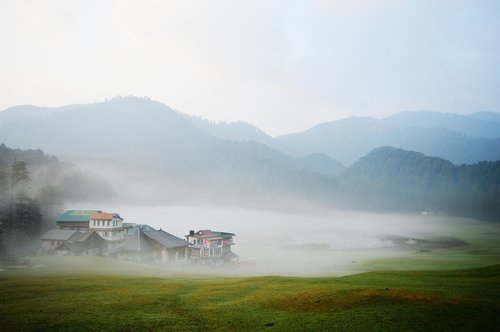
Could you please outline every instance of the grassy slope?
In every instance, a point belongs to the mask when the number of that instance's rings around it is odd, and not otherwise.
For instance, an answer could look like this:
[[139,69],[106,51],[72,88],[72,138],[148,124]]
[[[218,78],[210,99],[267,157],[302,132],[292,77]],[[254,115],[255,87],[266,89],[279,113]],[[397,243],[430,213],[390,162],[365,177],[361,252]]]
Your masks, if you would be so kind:
[[[265,330],[270,329],[283,331],[302,330],[313,331],[329,330],[425,330],[500,330],[500,265],[490,267],[455,271],[421,271],[373,272],[337,278],[301,278],[267,277],[241,278],[167,276],[162,278],[153,276],[157,272],[147,266],[139,275],[123,270],[116,274],[111,271],[67,272],[54,268],[51,273],[28,272],[6,273],[0,275],[0,313],[2,330],[156,330],[182,331],[201,330],[206,331]],[[98,260],[104,266],[108,260]],[[82,257],[80,263],[88,259]]]

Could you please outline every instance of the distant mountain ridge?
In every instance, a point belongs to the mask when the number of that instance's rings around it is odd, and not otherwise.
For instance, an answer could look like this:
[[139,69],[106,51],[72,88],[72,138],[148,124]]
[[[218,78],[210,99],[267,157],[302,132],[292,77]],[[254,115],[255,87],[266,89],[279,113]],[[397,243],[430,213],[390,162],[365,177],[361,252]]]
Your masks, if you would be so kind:
[[456,164],[468,164],[486,160],[492,161],[500,159],[500,114],[491,112],[478,112],[467,115],[463,115],[425,111],[403,112],[381,119],[352,117],[332,122],[321,123],[303,132],[284,135],[273,138],[254,126],[245,122],[228,123],[222,122],[216,123],[197,117],[186,116],[192,122],[200,128],[221,139],[227,139],[235,141],[253,141],[258,142],[292,155],[324,154],[345,164],[350,164],[379,146],[393,146],[423,153],[427,155],[439,157],[449,160]]
[[489,112],[474,113],[467,115],[463,115],[448,113],[443,113],[428,111],[410,111],[408,112],[402,112],[385,118],[380,120],[384,125],[403,127],[415,127],[432,129],[441,128],[464,134],[470,137],[485,138],[500,138],[500,122],[490,120],[496,118],[495,114],[500,118],[500,114]]
[[[199,117],[182,114],[162,104],[146,98],[128,97],[130,98],[117,98],[101,103],[82,105],[71,105],[54,108],[27,106],[17,106],[0,112],[0,128],[2,132],[1,138],[9,145],[25,148],[42,148],[53,153],[70,155],[75,151],[80,151],[80,147],[67,144],[57,139],[49,143],[49,138],[38,139],[36,145],[30,144],[30,137],[22,138],[22,132],[31,126],[58,126],[53,121],[69,122],[63,119],[68,113],[74,115],[83,111],[93,113],[93,121],[118,123],[126,129],[136,124],[151,126],[145,137],[138,137],[137,141],[154,141],[168,137],[165,144],[194,142],[199,139],[204,142],[208,137],[236,142],[256,142],[289,155],[298,156],[306,156],[312,154],[324,154],[347,165],[352,163],[379,146],[392,146],[446,159],[456,164],[468,164],[486,160],[492,161],[500,159],[500,114],[491,112],[478,112],[465,115],[427,111],[402,112],[382,119],[353,117],[331,122],[321,123],[303,132],[284,135],[273,138],[255,126],[244,122],[227,123],[223,122],[216,123]],[[132,117],[132,121],[124,124],[124,119],[116,119],[110,111],[116,111],[121,108],[122,118]],[[154,138],[155,133],[162,132],[161,123],[168,123],[170,134],[164,133]],[[88,119],[82,121],[88,126],[89,135],[98,135]],[[102,151],[110,142],[96,142]],[[30,134],[42,133],[40,128],[30,128]],[[143,112],[150,113],[153,109],[157,111],[152,118]],[[60,131],[65,135],[71,134],[63,127]],[[127,156],[127,151],[121,151],[121,156]],[[68,151],[64,146],[73,148]],[[125,144],[134,144],[134,140]],[[25,129],[20,130],[18,125]]]
[[[318,125],[303,133],[287,135],[273,139],[252,125],[244,123],[214,123],[182,114],[165,105],[147,98],[126,97],[93,104],[68,106],[56,109],[19,106],[0,113],[0,142],[16,148],[41,149],[50,154],[112,161],[107,171],[126,174],[115,184],[119,191],[130,192],[134,200],[134,185],[148,192],[151,185],[144,182],[140,177],[153,181],[156,187],[165,188],[169,197],[199,198],[205,200],[221,199],[274,204],[277,199],[283,199],[285,206],[289,206],[288,197],[332,206],[411,211],[429,210],[451,214],[492,219],[500,218],[498,206],[500,187],[500,161],[477,162],[479,160],[500,160],[500,138],[480,138],[467,135],[484,125],[486,135],[494,135],[496,113],[476,113],[470,116],[451,116],[455,121],[448,128],[444,128],[450,115],[437,115],[431,112],[399,114],[385,119],[351,118]],[[353,165],[347,168],[341,163],[330,157],[335,155]],[[435,119],[436,126],[424,120],[429,116]],[[481,117],[467,124],[464,120],[470,117]],[[144,194],[138,198],[149,200],[156,198]],[[115,174],[101,173],[104,179]],[[470,165],[455,166],[463,162]],[[140,176],[133,182],[129,179]],[[450,130],[462,130],[468,133]]]
[[440,113],[425,111],[400,113],[384,119],[362,118],[349,118],[333,122],[323,123],[303,132],[279,136],[275,139],[285,146],[300,154],[323,153],[348,165],[353,163],[373,149],[382,146],[392,146],[446,159],[456,164],[467,164],[474,163],[484,160],[492,161],[500,159],[500,122],[476,118],[476,117],[496,119],[496,113],[485,113],[468,116]]
[[15,121],[2,125],[2,112],[0,112],[0,141],[8,145],[26,149],[40,148],[51,154],[95,158],[157,167],[189,186],[218,189],[230,192],[236,190],[243,194],[251,188],[266,188],[271,183],[284,192],[295,192],[308,187],[321,186],[344,168],[342,164],[326,156],[303,156],[291,157],[260,143],[249,141],[236,141],[218,138],[189,121],[184,115],[160,103],[146,98],[127,97],[117,98],[101,103],[81,105],[58,112],[51,112],[43,109],[39,116],[20,117]]

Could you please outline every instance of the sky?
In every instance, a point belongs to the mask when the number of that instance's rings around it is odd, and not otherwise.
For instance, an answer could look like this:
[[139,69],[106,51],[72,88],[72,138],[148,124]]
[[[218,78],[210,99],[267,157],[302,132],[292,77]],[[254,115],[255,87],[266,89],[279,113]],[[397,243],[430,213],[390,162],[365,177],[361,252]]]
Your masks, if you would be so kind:
[[319,123],[352,116],[383,117],[399,112],[422,109],[463,114],[486,110],[500,113],[500,0],[418,0],[258,1],[181,0],[177,1],[75,0],[0,0],[0,110],[16,105],[58,106],[102,101],[120,95],[146,96],[164,103],[181,112],[200,116],[215,121],[246,121],[273,135],[302,131]]

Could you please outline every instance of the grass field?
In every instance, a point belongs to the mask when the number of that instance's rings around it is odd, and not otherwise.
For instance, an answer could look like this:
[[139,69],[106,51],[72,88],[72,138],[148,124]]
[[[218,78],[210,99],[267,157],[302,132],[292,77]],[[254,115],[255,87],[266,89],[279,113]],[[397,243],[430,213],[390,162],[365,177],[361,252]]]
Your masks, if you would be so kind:
[[[6,271],[0,275],[0,303],[1,331],[30,330],[55,330],[190,331],[254,331],[265,330],[288,331],[330,331],[334,330],[383,331],[419,330],[424,331],[500,331],[500,265],[473,269],[446,271],[410,271],[372,272],[342,277],[314,278],[268,277],[217,277],[200,275],[186,276],[166,272],[158,267],[126,263],[104,258],[88,257],[43,257],[34,259],[35,267]],[[68,268],[69,263],[82,268]]]
[[[413,238],[417,244],[408,244],[408,237],[391,235],[396,247],[353,250],[290,251],[280,248],[288,259],[286,268],[276,268],[277,259],[267,264],[252,266],[210,268],[197,266],[162,266],[141,264],[100,257],[66,256],[40,256],[28,258],[30,264],[0,264],[0,331],[53,330],[74,331],[268,331],[500,331],[500,234],[498,224],[467,220],[442,220],[438,218],[426,218],[420,225],[428,233]],[[273,255],[278,248],[267,248],[269,256]],[[280,271],[288,272],[288,277],[278,276]]]

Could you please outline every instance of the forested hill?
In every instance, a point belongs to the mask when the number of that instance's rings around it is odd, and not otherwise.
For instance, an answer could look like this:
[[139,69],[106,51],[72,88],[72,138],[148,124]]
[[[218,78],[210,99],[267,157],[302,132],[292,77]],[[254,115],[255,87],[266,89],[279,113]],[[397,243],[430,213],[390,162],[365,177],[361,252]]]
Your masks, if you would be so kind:
[[[120,97],[101,103],[68,106],[55,109],[29,107],[17,107],[0,112],[0,141],[13,147],[38,148],[55,155],[109,163],[105,165],[93,165],[92,169],[102,175],[102,179],[70,172],[38,150],[21,152],[3,147],[0,168],[7,172],[17,154],[25,155],[22,159],[45,160],[45,167],[33,169],[33,175],[46,174],[39,179],[49,179],[43,184],[64,192],[64,197],[72,199],[90,193],[94,199],[114,197],[105,189],[116,188],[122,202],[141,201],[158,204],[170,203],[176,200],[213,200],[243,204],[267,204],[275,207],[281,198],[288,207],[290,197],[297,200],[336,206],[383,210],[426,211],[500,220],[498,161],[500,157],[500,138],[493,138],[500,129],[496,113],[478,113],[468,116],[460,116],[422,112],[401,114],[383,120],[352,118],[318,126],[307,132],[279,141],[293,144],[297,154],[292,155],[282,152],[265,133],[248,124],[216,124],[184,115],[150,98]],[[441,153],[474,156],[471,160],[492,160],[465,166],[456,166],[451,158],[446,160],[425,155],[442,156]],[[348,168],[328,156],[334,154],[344,150],[355,163]],[[418,148],[378,148],[385,142],[393,142]],[[422,151],[428,146],[434,152],[425,154],[405,151]],[[51,163],[58,165],[52,176],[47,172]],[[325,153],[301,155],[303,151],[316,152],[325,148]],[[483,131],[487,137],[477,138],[468,136]],[[434,128],[432,122],[442,127],[449,124],[449,128]],[[314,149],[301,151],[301,146]]]
[[381,147],[374,150],[347,169],[339,176],[338,194],[340,203],[353,207],[381,210],[424,211],[494,220],[499,220],[500,216],[500,161],[490,162],[485,161],[470,165],[457,166],[446,160],[391,147]]
[[373,149],[382,146],[390,146],[402,148],[411,151],[416,151],[432,156],[443,158],[457,164],[478,162],[484,160],[494,161],[500,159],[500,123],[496,121],[500,114],[484,112],[467,115],[461,115],[421,111],[419,112],[404,112],[384,119],[362,118],[354,117],[320,124],[303,132],[280,136],[274,139],[289,150],[300,154],[317,153],[323,153],[345,164],[349,165],[368,153]]
[[[311,194],[330,179],[344,168],[342,164],[325,155],[308,155],[292,157],[253,140],[223,139],[211,134],[221,127],[214,127],[202,121],[197,126],[180,113],[165,105],[147,98],[118,97],[106,102],[68,107],[51,112],[41,108],[39,115],[31,108],[15,108],[0,112],[0,141],[14,147],[29,148],[40,148],[49,153],[64,156],[110,160],[119,164],[134,164],[137,168],[154,167],[193,188],[193,192],[210,190],[213,197],[213,192],[233,195],[235,190],[248,197],[257,196],[251,190],[268,191],[277,188],[286,193],[298,193],[308,187]],[[233,130],[233,125],[224,131],[231,139],[240,128]]]
[[77,170],[75,166],[60,162],[56,157],[45,154],[42,150],[28,150],[12,149],[0,143],[0,256],[7,251],[12,253],[34,249],[38,246],[38,240],[41,232],[54,226],[56,217],[61,211],[68,200],[83,200],[95,195],[100,199],[111,195],[106,179],[99,178],[94,174]]
[[0,146],[0,170],[8,170],[15,160],[21,160],[26,162],[34,166],[38,166],[42,165],[47,166],[54,166],[60,164],[56,157],[45,154],[41,149],[33,150],[34,149],[28,150],[14,149],[7,147],[3,142]]

